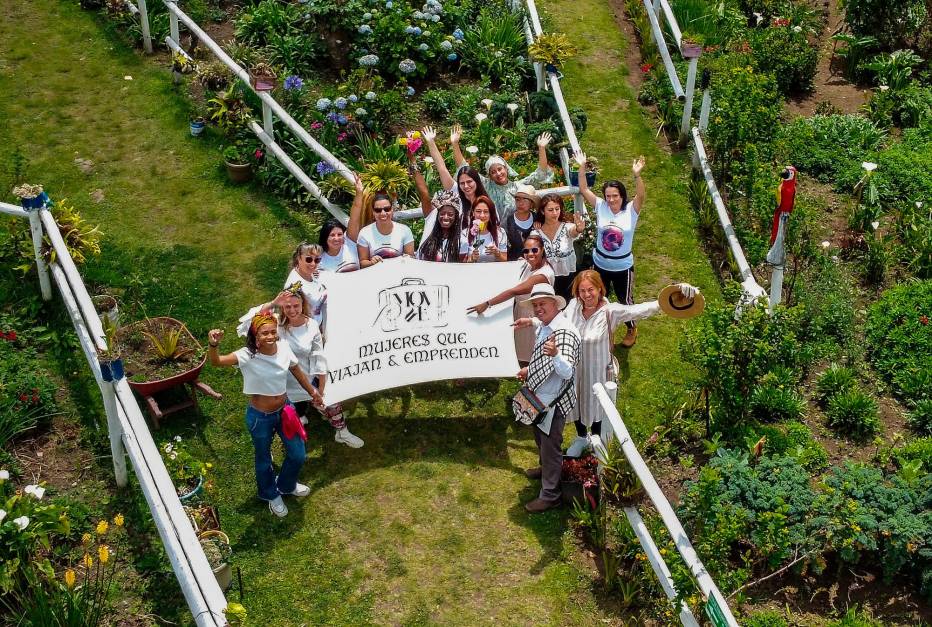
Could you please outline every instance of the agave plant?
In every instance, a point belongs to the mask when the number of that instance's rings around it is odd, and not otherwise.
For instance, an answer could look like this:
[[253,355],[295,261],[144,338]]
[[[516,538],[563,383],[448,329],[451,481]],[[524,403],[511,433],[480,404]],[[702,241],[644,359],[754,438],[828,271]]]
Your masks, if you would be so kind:
[[528,48],[529,53],[535,61],[556,67],[560,67],[577,53],[577,48],[564,33],[544,33],[537,38]]
[[[158,358],[166,362],[177,361],[192,353],[192,349],[179,346],[183,331],[182,327],[175,328],[164,328],[155,332],[143,332],[144,336],[149,339],[153,351]],[[151,322],[148,328],[153,328]]]
[[411,186],[411,180],[406,169],[396,161],[382,159],[377,161],[365,163],[364,170],[360,176],[364,184],[366,192],[370,194],[379,191],[384,191],[393,197],[397,197],[406,194]]
[[[51,211],[59,228],[60,233],[68,251],[74,262],[79,265],[84,263],[88,256],[98,256],[101,252],[99,242],[101,234],[97,226],[91,226],[67,199],[63,199],[55,203]],[[57,260],[57,253],[46,236],[45,242],[48,260],[53,263]]]

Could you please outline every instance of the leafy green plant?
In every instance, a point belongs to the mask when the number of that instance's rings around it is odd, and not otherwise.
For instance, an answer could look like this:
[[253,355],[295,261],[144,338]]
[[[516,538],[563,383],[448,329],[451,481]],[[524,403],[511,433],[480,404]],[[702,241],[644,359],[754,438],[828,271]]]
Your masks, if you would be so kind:
[[886,138],[886,133],[863,116],[835,114],[796,118],[781,130],[781,144],[785,160],[795,166],[799,171],[807,173],[824,182],[833,182],[840,171],[859,165],[867,156],[881,148]]
[[164,463],[179,493],[184,494],[195,488],[200,481],[207,479],[212,463],[204,462],[191,455],[180,436],[175,436],[173,439],[160,445],[160,449]]
[[932,399],[926,398],[918,401],[912,409],[908,412],[907,421],[910,427],[915,431],[923,435],[932,436]]
[[795,389],[770,382],[762,382],[751,394],[749,406],[751,414],[755,419],[762,421],[773,421],[796,420],[803,416],[805,412],[805,401]]
[[152,351],[158,359],[165,361],[177,361],[192,353],[193,349],[180,346],[180,343],[185,334],[185,327],[171,327],[163,326],[160,330],[153,332],[143,332],[143,335],[149,340]]
[[543,33],[535,39],[528,49],[529,54],[534,61],[559,68],[577,53],[577,48],[564,33]]
[[924,0],[902,0],[898,2],[889,2],[885,0],[844,0],[845,21],[856,36],[875,36],[883,48],[890,49],[907,47],[921,31],[927,15],[927,11]]
[[834,52],[835,57],[842,59],[844,66],[844,77],[854,82],[860,81],[864,74],[863,64],[869,53],[879,47],[879,41],[874,37],[870,35],[857,36],[849,33],[839,33],[832,36],[832,40],[843,45],[836,48]]
[[524,34],[521,15],[504,6],[487,7],[481,11],[475,22],[465,33],[460,52],[464,66],[496,84],[507,83],[512,76],[523,76],[528,70],[528,65],[526,60],[527,46]]
[[824,406],[837,394],[848,391],[854,388],[857,382],[855,372],[850,368],[833,363],[822,373],[819,376],[816,383],[816,397],[820,403]]
[[911,50],[898,50],[891,53],[878,55],[864,66],[874,73],[877,84],[886,87],[895,92],[899,92],[910,84],[914,68],[922,62],[922,58]]
[[775,77],[778,91],[785,96],[811,92],[818,59],[818,49],[810,43],[806,34],[801,29],[798,33],[788,24],[757,31],[750,39],[753,56],[754,67],[761,73],[771,73]]
[[46,420],[56,412],[55,395],[57,386],[41,365],[35,347],[22,339],[23,331],[18,334],[16,328],[7,320],[0,319],[0,447],[4,446],[17,436],[34,428],[42,421]]
[[233,88],[219,93],[207,102],[211,120],[223,131],[229,133],[234,133],[244,126],[249,119],[251,114],[248,106],[243,99],[241,93]]
[[837,394],[830,399],[826,413],[829,426],[844,435],[857,439],[863,439],[876,433],[881,428],[877,403],[869,394],[858,389],[851,389]]

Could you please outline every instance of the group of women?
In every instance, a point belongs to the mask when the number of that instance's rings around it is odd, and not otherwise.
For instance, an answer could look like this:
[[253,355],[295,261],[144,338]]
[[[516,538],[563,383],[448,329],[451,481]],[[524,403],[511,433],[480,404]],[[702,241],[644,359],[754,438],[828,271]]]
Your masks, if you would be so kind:
[[[533,316],[527,300],[535,284],[546,282],[569,301],[565,312],[580,331],[583,346],[576,379],[580,401],[573,416],[578,434],[567,454],[578,456],[588,446],[599,447],[601,411],[588,391],[596,381],[606,382],[612,375],[615,330],[622,324],[630,326],[623,345],[632,346],[636,337],[635,321],[660,311],[656,302],[633,305],[634,262],[632,252],[633,237],[646,193],[641,174],[644,164],[643,156],[632,164],[637,193],[629,201],[624,184],[613,180],[602,185],[603,199],[594,194],[580,175],[579,190],[586,202],[595,209],[597,236],[592,258],[596,269],[578,272],[574,242],[585,231],[585,216],[578,212],[567,216],[561,196],[549,193],[539,198],[534,185],[546,184],[554,176],[547,160],[548,132],[538,137],[538,169],[519,181],[504,159],[496,155],[486,160],[484,176],[470,166],[459,148],[460,128],[454,127],[449,137],[457,167],[452,176],[437,145],[435,130],[427,126],[422,133],[443,188],[432,196],[418,165],[412,160],[410,167],[425,218],[424,234],[417,246],[410,228],[394,220],[393,200],[385,193],[376,193],[367,203],[372,219],[362,226],[366,193],[358,176],[355,182],[355,196],[347,226],[331,219],[322,226],[318,243],[303,243],[294,251],[284,289],[274,300],[255,307],[240,319],[239,334],[246,337],[246,347],[222,356],[217,349],[224,332],[216,328],[209,333],[209,359],[213,365],[239,367],[243,376],[243,392],[251,397],[245,420],[253,442],[258,493],[276,516],[288,514],[281,495],[307,496],[309,489],[296,481],[304,459],[304,428],[312,405],[334,426],[336,441],[358,449],[364,442],[348,430],[340,408],[322,404],[327,370],[323,349],[326,339],[326,274],[355,271],[402,255],[435,262],[481,263],[523,259],[525,265],[518,285],[468,309],[480,315],[491,306],[515,298],[514,319]],[[531,329],[516,329],[516,353],[523,366],[529,361],[535,338]],[[277,476],[272,467],[271,442],[276,432],[285,444],[285,459]],[[575,156],[581,173],[587,168],[585,154]],[[679,286],[685,296],[694,296],[697,290],[686,284]],[[614,289],[618,303],[608,302],[608,287]]]

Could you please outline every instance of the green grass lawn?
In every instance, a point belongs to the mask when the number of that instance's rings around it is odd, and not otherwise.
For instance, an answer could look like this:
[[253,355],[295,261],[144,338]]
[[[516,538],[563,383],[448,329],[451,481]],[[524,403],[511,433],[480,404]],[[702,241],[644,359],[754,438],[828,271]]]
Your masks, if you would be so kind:
[[[513,427],[505,405],[515,383],[491,381],[456,387],[445,382],[376,394],[355,402],[349,426],[367,441],[364,450],[351,450],[332,442],[332,430],[321,421],[309,429],[310,457],[301,477],[314,491],[280,522],[255,498],[249,437],[242,426],[244,403],[237,373],[207,369],[202,378],[226,396],[222,401],[203,400],[201,413],[173,417],[155,438],[182,433],[216,464],[216,500],[246,586],[245,603],[255,624],[564,624],[595,625],[620,619],[618,606],[598,593],[598,575],[575,547],[565,510],[529,518],[521,507],[536,491],[522,474],[537,458],[530,431]],[[257,189],[227,185],[214,142],[189,138],[184,98],[172,87],[166,63],[144,58],[74,2],[58,0],[7,0],[0,7],[0,185],[10,188],[16,148],[26,157],[26,179],[44,184],[53,198],[67,197],[104,231],[103,255],[83,269],[88,281],[121,290],[140,315],[171,315],[183,320],[201,337],[215,324],[228,329],[224,349],[234,349],[234,320],[250,305],[267,298],[280,285],[293,244],[313,235],[313,219],[292,216],[286,208]],[[581,43],[581,55],[565,70],[568,102],[584,107],[591,117],[583,148],[599,158],[606,175],[630,178],[630,160],[639,153],[647,155],[649,196],[637,235],[638,299],[649,299],[671,280],[690,280],[713,298],[718,294],[713,274],[699,247],[685,196],[686,161],[657,149],[649,124],[624,81],[623,42],[607,5],[591,1],[546,1],[554,25]],[[623,358],[620,406],[635,432],[643,436],[662,418],[659,412],[668,390],[680,387],[686,372],[677,352],[680,323],[660,319],[643,322],[638,346]],[[183,608],[155,607],[157,613],[187,621]],[[89,159],[94,165],[85,173],[74,160]]]

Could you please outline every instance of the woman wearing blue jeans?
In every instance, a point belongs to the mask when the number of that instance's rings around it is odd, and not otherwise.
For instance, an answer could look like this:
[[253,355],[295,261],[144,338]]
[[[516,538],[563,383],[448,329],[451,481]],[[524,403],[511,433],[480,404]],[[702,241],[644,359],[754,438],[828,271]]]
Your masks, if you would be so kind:
[[[239,367],[243,375],[243,392],[251,396],[244,421],[254,442],[255,472],[259,498],[268,502],[270,511],[281,518],[288,514],[288,510],[281,495],[307,496],[311,493],[308,487],[297,482],[298,474],[304,463],[306,454],[303,437],[295,432],[289,438],[283,429],[282,416],[287,407],[294,411],[287,398],[286,387],[289,376],[293,376],[315,401],[322,404],[322,398],[299,367],[299,362],[286,342],[279,342],[277,320],[269,310],[263,310],[253,316],[247,335],[247,346],[232,353],[219,355],[218,346],[224,335],[223,329],[212,329],[208,335],[209,344],[208,355],[211,365]],[[285,457],[277,478],[272,464],[271,446],[276,432],[283,441]]]

